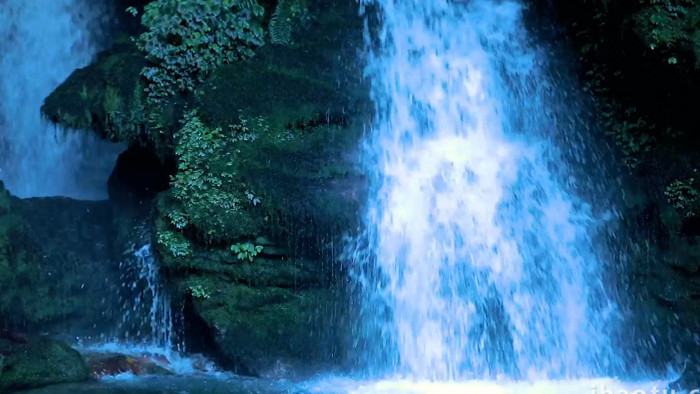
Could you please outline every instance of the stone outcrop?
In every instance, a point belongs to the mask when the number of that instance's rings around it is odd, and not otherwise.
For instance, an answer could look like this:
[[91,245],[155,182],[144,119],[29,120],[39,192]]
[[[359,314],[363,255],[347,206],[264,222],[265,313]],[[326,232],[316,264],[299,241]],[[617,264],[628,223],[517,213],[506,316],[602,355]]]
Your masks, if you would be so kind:
[[13,341],[0,337],[0,391],[7,392],[44,386],[53,384],[79,382],[88,380],[90,376],[90,371],[81,355],[66,344],[46,338],[40,338],[26,342]]

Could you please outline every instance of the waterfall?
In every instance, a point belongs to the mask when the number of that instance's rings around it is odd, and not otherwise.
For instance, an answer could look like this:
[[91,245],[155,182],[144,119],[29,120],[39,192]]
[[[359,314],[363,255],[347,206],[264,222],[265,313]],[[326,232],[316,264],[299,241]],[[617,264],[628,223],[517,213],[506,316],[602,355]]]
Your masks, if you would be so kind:
[[558,146],[552,133],[558,126],[551,91],[556,88],[547,75],[546,63],[530,44],[521,20],[522,6],[514,1],[381,0],[363,2],[378,9],[381,28],[372,35],[367,27],[366,40],[371,52],[367,67],[376,114],[375,125],[365,147],[365,163],[373,187],[366,215],[366,253],[359,259],[358,279],[364,290],[364,347],[371,371],[427,380],[512,379],[584,379],[621,374],[625,368],[610,337],[621,325],[619,308],[603,279],[607,263],[593,240],[601,220],[593,214],[591,203],[575,193],[578,181],[564,159],[577,146]]
[[[140,246],[136,244],[126,251],[120,266],[122,273],[123,302],[120,306],[121,322],[114,327],[114,331],[99,334],[94,337],[78,338],[78,349],[85,353],[113,353],[134,356],[152,357],[159,363],[167,360],[163,367],[176,374],[187,375],[206,373],[216,377],[219,369],[213,362],[198,354],[188,355],[183,341],[176,328],[181,318],[179,312],[172,309],[170,297],[162,281],[158,262],[149,242]],[[149,237],[145,231],[140,237],[136,235],[137,239]],[[144,230],[144,225],[136,229]]]
[[82,199],[103,199],[107,197],[107,180],[122,146],[100,141],[89,132],[58,129],[43,120],[39,111],[44,99],[77,68],[87,66],[97,49],[90,31],[90,23],[97,19],[105,2],[83,2],[79,0],[8,0],[0,3],[0,38],[2,54],[0,58],[0,178],[12,194],[22,197],[65,196]]
[[[164,288],[160,278],[158,263],[152,253],[150,244],[145,244],[133,252],[132,256],[127,256],[121,267],[125,273],[123,277],[126,281],[121,285],[131,290],[127,293],[131,295],[125,304],[122,322],[124,331],[128,331],[129,324],[135,324],[136,330],[132,335],[134,340],[165,351],[169,354],[181,346],[175,343],[174,335],[173,314],[170,303],[170,298]],[[144,327],[148,327],[148,331],[144,332]]]

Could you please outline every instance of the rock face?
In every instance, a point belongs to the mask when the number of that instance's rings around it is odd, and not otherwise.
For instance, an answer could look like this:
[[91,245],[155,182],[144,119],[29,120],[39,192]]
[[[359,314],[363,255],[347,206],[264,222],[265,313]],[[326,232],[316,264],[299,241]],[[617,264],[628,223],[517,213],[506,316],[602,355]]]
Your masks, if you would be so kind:
[[90,378],[90,370],[79,353],[64,343],[45,338],[40,338],[27,343],[19,343],[0,338],[0,391],[6,392],[44,386],[52,384],[78,382],[84,381]]
[[118,308],[122,294],[120,265],[122,250],[117,250],[112,242],[116,237],[111,207],[108,202],[84,202],[61,198],[42,198],[21,200],[10,196],[2,187],[0,182],[0,284],[0,327],[7,329],[18,329],[30,332],[50,332],[61,334],[83,335],[114,326],[121,318]]
[[[175,176],[173,189],[159,196],[156,213],[157,245],[161,263],[174,292],[185,296],[189,318],[196,327],[188,337],[202,336],[222,363],[242,373],[271,376],[303,373],[312,366],[338,362],[343,355],[349,327],[342,319],[347,315],[346,273],[339,261],[343,236],[358,228],[358,212],[365,193],[366,181],[356,168],[356,152],[362,130],[360,124],[341,116],[332,120],[319,120],[311,115],[317,112],[323,102],[340,107],[333,92],[302,74],[290,77],[261,61],[241,66],[225,66],[215,72],[198,93],[201,104],[201,118],[209,122],[197,126],[205,130],[236,122],[224,108],[242,108],[251,138],[237,141],[236,135],[221,136],[212,155],[197,161],[197,172],[191,171],[185,155],[180,158],[180,172]],[[257,83],[272,83],[259,106],[243,92],[254,92]],[[218,93],[233,90],[244,93],[235,99]],[[194,189],[183,190],[178,186],[182,182],[197,183]],[[201,187],[201,197],[190,192]]]
[[[46,101],[41,111],[52,121],[67,127],[91,128],[104,138],[129,143],[135,159],[123,154],[123,163],[111,180],[110,196],[123,202],[134,201],[147,207],[154,193],[151,230],[154,248],[174,303],[183,309],[188,349],[205,351],[229,368],[251,375],[286,376],[302,373],[313,365],[341,362],[348,345],[347,276],[340,258],[344,238],[358,228],[358,213],[367,183],[357,164],[359,142],[369,115],[368,91],[362,80],[356,49],[362,44],[362,21],[357,15],[357,4],[350,0],[314,1],[306,33],[289,46],[267,45],[257,49],[254,59],[220,66],[192,91],[154,103],[143,96],[144,80],[139,74],[145,59],[124,41],[99,56],[95,63],[72,74]],[[148,163],[151,171],[171,176],[168,190],[160,182],[152,184],[138,178],[130,163]],[[133,185],[141,193],[124,193],[125,185]]]
[[[203,185],[204,203],[179,193],[178,182],[193,182],[195,178],[184,177],[186,154],[179,157],[180,168],[170,191],[161,195],[157,203],[156,228],[160,235],[171,235],[157,242],[161,263],[175,294],[184,294],[190,323],[189,338],[201,337],[202,344],[225,365],[241,373],[266,376],[297,376],[324,365],[342,363],[349,346],[350,331],[346,267],[341,264],[342,237],[357,229],[360,206],[366,193],[366,179],[357,169],[357,152],[367,109],[362,87],[352,84],[352,72],[339,72],[342,54],[353,53],[355,48],[342,42],[312,42],[293,49],[274,47],[260,50],[255,58],[245,63],[224,66],[213,72],[194,94],[196,105],[204,129],[220,128],[225,136],[208,157],[198,162],[202,170],[221,180]],[[226,197],[240,199],[240,208],[214,210]],[[346,27],[358,20],[350,18],[343,21]],[[344,37],[337,31],[326,37]],[[237,134],[226,134],[233,127]]]

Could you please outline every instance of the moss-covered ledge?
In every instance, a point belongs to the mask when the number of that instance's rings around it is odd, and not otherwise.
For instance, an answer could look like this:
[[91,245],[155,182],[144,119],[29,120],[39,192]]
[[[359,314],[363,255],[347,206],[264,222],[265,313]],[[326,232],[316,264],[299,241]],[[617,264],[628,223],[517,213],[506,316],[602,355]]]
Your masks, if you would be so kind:
[[140,75],[146,61],[131,42],[127,40],[115,44],[110,50],[100,53],[95,61],[88,66],[77,70],[46,98],[41,110],[44,116],[53,122],[63,127],[77,129],[91,129],[97,131],[101,137],[113,141],[130,141],[142,131],[144,117],[143,84]]

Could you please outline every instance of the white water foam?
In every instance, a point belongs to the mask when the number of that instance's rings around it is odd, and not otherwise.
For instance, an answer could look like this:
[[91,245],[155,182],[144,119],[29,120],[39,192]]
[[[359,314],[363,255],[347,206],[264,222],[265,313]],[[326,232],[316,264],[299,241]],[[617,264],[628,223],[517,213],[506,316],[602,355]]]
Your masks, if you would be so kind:
[[[83,338],[79,339],[78,348],[82,353],[99,353],[120,354],[132,357],[145,357],[171,372],[180,375],[198,375],[205,374],[212,377],[227,377],[231,375],[221,371],[214,363],[201,355],[195,354],[185,356],[185,345],[177,340],[174,324],[174,312],[171,307],[170,298],[161,280],[158,262],[152,253],[150,244],[145,244],[128,253],[120,268],[125,272],[123,285],[127,290],[128,298],[123,306],[122,326],[118,328],[118,338],[108,340]],[[132,380],[140,377],[128,372],[112,377],[104,377],[113,380]]]
[[[612,345],[611,335],[620,325],[618,308],[602,280],[606,262],[600,260],[592,241],[597,223],[590,205],[571,192],[575,183],[555,144],[545,136],[557,123],[545,90],[553,88],[521,24],[521,5],[512,1],[475,0],[459,4],[446,0],[368,0],[363,3],[378,6],[382,27],[367,69],[377,110],[376,125],[366,145],[366,166],[372,177],[372,192],[366,217],[368,252],[357,256],[362,269],[357,276],[365,291],[364,328],[368,352],[387,355],[369,360],[369,369],[377,374],[388,373],[432,383],[381,382],[366,392],[421,392],[544,392],[591,392],[591,379],[624,373],[624,364]],[[496,382],[497,377],[529,383]],[[374,38],[366,34],[368,46]]]
[[484,381],[438,382],[401,380],[361,381],[344,378],[327,378],[301,385],[308,393],[383,394],[522,394],[672,394],[688,394],[684,392],[667,389],[667,381],[625,382],[614,379],[549,380],[526,382],[504,381]]
[[100,1],[89,5],[77,0],[8,0],[0,3],[0,47],[2,51],[0,58],[0,178],[11,193],[22,198],[29,197],[62,196],[94,200],[107,198],[107,179],[123,146],[100,141],[90,131],[60,130],[43,120],[40,111],[44,99],[77,68],[87,65],[97,49],[91,39],[88,24],[99,15]]
[[[177,375],[206,375],[212,377],[226,378],[231,376],[230,373],[221,371],[217,365],[205,357],[201,355],[196,354],[185,356],[168,348],[154,344],[142,343],[142,344],[119,342],[115,341],[96,344],[86,345],[82,345],[77,347],[80,352],[86,354],[94,353],[117,354],[133,357],[143,356],[148,358],[158,365]],[[126,372],[113,376],[105,376],[103,379],[129,380],[142,378],[130,372]]]

